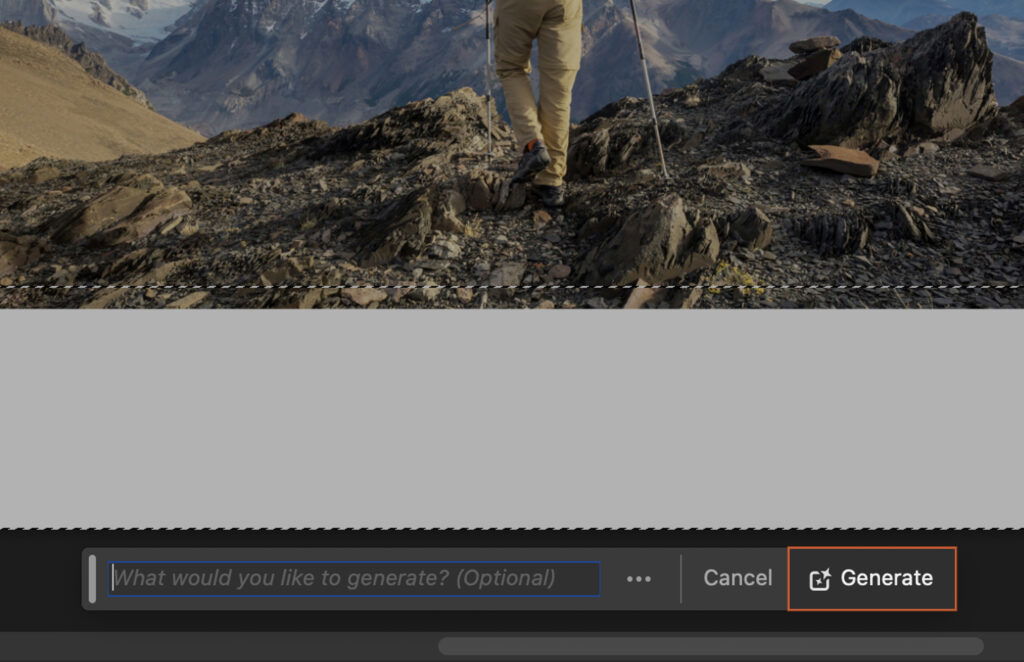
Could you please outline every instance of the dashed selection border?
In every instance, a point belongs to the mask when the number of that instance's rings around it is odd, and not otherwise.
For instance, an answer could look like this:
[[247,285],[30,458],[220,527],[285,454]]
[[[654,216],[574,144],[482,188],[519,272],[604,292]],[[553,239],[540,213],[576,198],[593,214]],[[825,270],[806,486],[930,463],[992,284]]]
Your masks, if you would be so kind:
[[947,532],[951,533],[996,532],[1024,533],[1024,528],[1016,527],[698,527],[683,528],[671,527],[636,527],[632,528],[582,527],[373,527],[366,528],[306,527],[69,527],[2,527],[0,532],[261,532],[284,533],[321,532],[348,533],[443,533],[447,532],[502,533],[516,532],[525,533],[561,532],[566,533],[623,533],[646,532],[691,533],[787,532],[854,532],[871,533],[894,532]]
[[199,285],[130,284],[116,285],[66,285],[21,284],[0,286],[0,291],[66,291],[141,290],[176,291],[248,291],[377,290],[458,290],[530,292],[561,291],[631,291],[635,290],[698,291],[788,291],[837,292],[861,291],[874,292],[931,291],[958,293],[969,293],[983,291],[1013,291],[1024,290],[1024,284],[925,285],[877,285],[869,284],[847,285],[786,285],[764,284],[743,285],[721,284],[633,285],[532,285],[526,286],[474,285],[312,285],[294,284],[272,285],[253,284]]

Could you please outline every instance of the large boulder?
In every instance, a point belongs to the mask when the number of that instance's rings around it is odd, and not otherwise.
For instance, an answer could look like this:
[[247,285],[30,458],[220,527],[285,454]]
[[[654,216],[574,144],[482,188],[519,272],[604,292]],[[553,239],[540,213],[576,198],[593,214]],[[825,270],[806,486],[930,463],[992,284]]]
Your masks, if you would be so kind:
[[[646,102],[632,97],[627,97],[604,108],[581,123],[573,133],[568,156],[568,179],[582,179],[635,170],[646,160],[656,158],[657,154],[655,135]],[[692,129],[682,122],[666,119],[659,124],[663,144],[668,150],[677,145],[685,146],[694,136]],[[665,102],[689,108],[702,104],[697,88],[689,86],[664,95]]]
[[647,139],[650,123],[628,122],[603,119],[597,121],[595,126],[583,129],[573,138],[568,157],[568,173],[570,178],[584,178],[604,175],[631,167],[634,157],[640,152],[646,152],[645,148],[649,143]]
[[813,145],[809,148],[817,153],[817,158],[806,160],[802,162],[805,166],[833,171],[859,177],[871,178],[878,174],[880,167],[880,162],[865,152],[836,146],[818,145]]
[[[418,101],[399,107],[365,122],[347,127],[334,133],[325,141],[314,148],[312,156],[317,159],[338,157],[356,152],[368,152],[374,150],[400,150],[411,157],[421,158],[427,155],[460,151],[482,154],[487,148],[486,132],[488,124],[486,99],[469,88],[463,88],[437,98]],[[492,119],[491,128],[496,146],[508,143],[512,137],[511,130],[501,119],[491,100]]]
[[829,49],[827,50],[822,50],[810,55],[805,59],[788,69],[788,74],[793,78],[799,81],[803,81],[811,78],[825,71],[835,65],[844,55],[837,49]]
[[955,130],[966,130],[993,116],[998,110],[992,75],[993,56],[988,46],[984,31],[973,14],[961,13],[942,26],[920,33],[905,43],[863,53],[851,52],[829,68],[761,112],[760,121],[774,136],[807,144],[831,144],[847,147],[864,148],[886,140],[891,142],[941,137]]
[[66,244],[85,242],[92,245],[111,246],[135,241],[146,236],[163,224],[186,214],[192,209],[192,199],[183,191],[176,188],[167,188],[152,175],[139,175],[127,178],[109,191],[55,218],[51,223],[52,237],[55,242]]
[[856,253],[865,249],[871,237],[872,223],[862,213],[848,212],[837,213],[828,212],[803,219],[795,223],[796,234],[819,251],[824,256],[831,256]]
[[752,206],[729,219],[729,236],[736,239],[740,245],[754,249],[764,249],[770,245],[774,237],[774,222],[763,210],[756,206]]
[[792,52],[801,55],[810,54],[822,50],[839,48],[841,42],[836,36],[819,36],[795,42],[789,47]]
[[30,267],[38,261],[44,252],[44,245],[32,236],[16,236],[0,231],[0,276],[7,276],[15,273],[21,269]]
[[112,225],[93,241],[107,245],[114,245],[133,242],[144,237],[171,220],[180,218],[191,211],[193,204],[191,198],[183,191],[174,187],[161,190],[150,196],[128,217]]
[[608,238],[588,254],[579,270],[585,283],[589,285],[612,286],[632,285],[641,279],[652,284],[658,284],[713,265],[719,257],[720,241],[714,224],[710,222],[691,222],[678,195],[670,194],[636,213],[625,218],[612,230]]
[[512,211],[520,209],[527,203],[527,186],[521,183],[513,184],[510,179],[492,171],[479,171],[471,174],[461,184],[461,196],[467,208],[474,211]]
[[458,218],[461,196],[450,190],[432,189],[419,189],[397,200],[387,207],[377,219],[357,233],[356,242],[360,246],[357,256],[360,265],[366,268],[380,267],[398,259],[412,259],[418,257],[430,243],[434,233],[462,234],[466,232],[465,226]]

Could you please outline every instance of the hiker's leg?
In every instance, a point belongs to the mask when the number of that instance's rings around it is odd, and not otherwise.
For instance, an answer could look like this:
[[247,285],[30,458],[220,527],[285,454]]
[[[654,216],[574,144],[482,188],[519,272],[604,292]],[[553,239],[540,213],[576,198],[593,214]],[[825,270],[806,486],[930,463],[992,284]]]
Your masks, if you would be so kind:
[[534,181],[538,185],[561,186],[567,171],[571,118],[571,91],[577,75],[577,70],[542,70],[540,71],[541,89],[540,115],[542,128],[543,141],[548,150],[552,160],[551,165],[537,176]]
[[521,150],[530,142],[543,136],[539,119],[537,103],[534,96],[529,75],[531,71],[530,57],[534,41],[544,14],[538,10],[539,0],[498,0],[495,33],[495,54],[497,73],[502,83],[513,129]]
[[555,0],[555,5],[544,18],[539,34],[540,108],[540,118],[543,140],[552,158],[552,164],[535,178],[535,183],[550,186],[561,186],[567,169],[571,113],[572,91],[581,62],[582,52],[582,0]]

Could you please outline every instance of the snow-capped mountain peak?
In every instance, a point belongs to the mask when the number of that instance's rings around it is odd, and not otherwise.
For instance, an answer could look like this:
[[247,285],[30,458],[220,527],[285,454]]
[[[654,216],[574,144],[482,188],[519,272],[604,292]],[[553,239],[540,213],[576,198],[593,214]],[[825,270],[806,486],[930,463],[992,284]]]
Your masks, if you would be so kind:
[[61,17],[65,20],[118,34],[140,43],[159,41],[167,36],[169,29],[185,14],[192,8],[197,0],[51,0],[54,7]]

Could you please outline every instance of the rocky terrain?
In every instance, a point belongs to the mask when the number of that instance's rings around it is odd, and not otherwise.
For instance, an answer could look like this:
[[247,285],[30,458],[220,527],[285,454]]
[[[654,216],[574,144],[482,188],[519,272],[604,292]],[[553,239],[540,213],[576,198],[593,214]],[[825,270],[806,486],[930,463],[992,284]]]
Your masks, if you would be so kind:
[[108,79],[113,73],[101,67],[102,60],[88,58],[84,51],[72,50],[85,57],[78,61],[66,54],[60,44],[50,45],[45,38],[41,42],[0,26],[0,169],[24,164],[42,156],[102,161],[128,153],[157,153],[193,144],[203,137],[155,113],[124,87],[123,79]]
[[574,130],[569,206],[562,212],[540,208],[527,188],[507,184],[515,162],[509,129],[499,122],[494,129],[500,152],[487,163],[483,100],[468,88],[397,108],[367,122],[340,129],[293,115],[251,131],[229,131],[199,145],[157,156],[131,156],[101,165],[43,159],[0,176],[0,305],[10,307],[157,308],[567,308],[1024,307],[1024,100],[1001,110],[994,101],[991,54],[975,17],[965,13],[900,45],[862,38],[839,48],[839,39],[825,37],[794,44],[786,61],[749,56],[716,77],[668,91],[657,99],[672,179],[662,180],[656,167],[653,134],[643,100],[625,97],[584,121]]

